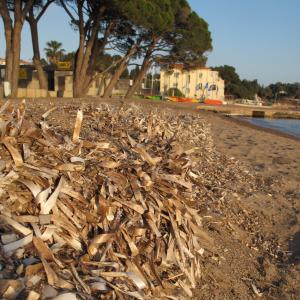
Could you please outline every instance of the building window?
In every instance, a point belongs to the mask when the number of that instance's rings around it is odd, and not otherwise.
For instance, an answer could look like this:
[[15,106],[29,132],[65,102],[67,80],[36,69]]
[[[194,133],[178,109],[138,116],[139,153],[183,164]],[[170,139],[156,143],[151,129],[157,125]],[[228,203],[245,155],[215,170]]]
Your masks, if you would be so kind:
[[202,83],[200,83],[196,85],[196,90],[201,90],[202,88]]
[[4,81],[5,75],[5,69],[3,68],[4,69],[0,69],[0,82]]
[[200,80],[201,78],[202,80],[203,75],[201,72],[199,75]]
[[174,88],[178,88],[178,83],[174,83],[173,86]]
[[178,78],[180,74],[181,73],[177,72],[174,74],[175,78]]
[[189,74],[187,77],[187,83],[190,84],[191,80],[191,76]]
[[209,90],[213,91],[217,90],[217,86],[214,84],[212,84],[209,89]]

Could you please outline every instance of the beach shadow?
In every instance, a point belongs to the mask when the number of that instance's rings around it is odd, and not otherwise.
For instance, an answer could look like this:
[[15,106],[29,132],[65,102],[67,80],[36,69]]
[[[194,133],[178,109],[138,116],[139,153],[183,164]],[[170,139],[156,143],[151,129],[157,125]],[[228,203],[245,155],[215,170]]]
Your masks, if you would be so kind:
[[295,263],[296,264],[300,262],[300,231],[298,231],[293,237],[290,241],[289,244],[289,251],[290,251],[292,255],[291,256],[291,263]]

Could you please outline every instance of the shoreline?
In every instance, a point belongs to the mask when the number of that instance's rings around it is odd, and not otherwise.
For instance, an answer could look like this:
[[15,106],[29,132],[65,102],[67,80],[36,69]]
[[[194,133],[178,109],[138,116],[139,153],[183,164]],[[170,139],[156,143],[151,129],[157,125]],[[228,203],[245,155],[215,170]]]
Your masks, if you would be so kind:
[[[32,99],[34,98],[24,99],[29,103],[35,102],[40,103],[51,101],[52,105],[63,103],[68,104],[79,104],[83,103],[87,104],[104,103],[115,105],[132,104],[145,104],[146,108],[147,106],[155,108],[159,107],[164,106],[175,111],[181,110],[185,110],[191,113],[197,113],[210,114],[240,125],[282,137],[288,138],[296,141],[300,141],[300,138],[294,135],[290,134],[277,130],[253,124],[237,117],[247,117],[247,115],[232,115],[228,114],[228,111],[224,110],[225,106],[218,107],[214,106],[203,106],[199,107],[199,103],[178,103],[162,101],[155,101],[148,99],[126,99],[116,98],[106,99],[100,98],[88,97],[86,98],[76,98],[78,99],[70,98],[46,98]],[[22,101],[23,99],[8,99],[13,103],[17,103]],[[294,119],[299,121],[300,115],[300,111],[294,110],[298,117]],[[4,99],[0,99],[0,105],[4,104],[7,101]],[[285,109],[277,109],[283,111],[288,111]],[[273,119],[283,119],[281,118],[270,118]],[[272,108],[266,107],[267,110]],[[229,108],[234,106],[228,106]],[[204,107],[206,109],[201,109]]]
[[[261,193],[250,195],[247,201],[247,205],[253,209],[262,213],[270,220],[269,230],[275,234],[282,244],[289,248],[286,250],[291,252],[291,258],[297,257],[296,261],[299,262],[300,248],[300,242],[299,238],[300,232],[300,156],[299,148],[300,144],[300,138],[271,129],[255,125],[243,120],[233,118],[216,113],[212,113],[202,112],[203,118],[210,123],[214,142],[217,148],[222,154],[231,156],[248,166],[249,170],[255,171],[258,177],[261,177],[265,183],[270,183],[270,192],[262,191]],[[294,269],[289,270],[297,273],[297,264]]]
[[119,97],[107,98],[103,98],[91,96],[80,98],[17,98],[13,99],[5,98],[0,99],[1,102],[9,101],[18,103],[24,100],[31,102],[49,102],[58,103],[62,102],[67,103],[96,103],[94,102],[103,103],[121,104],[124,103],[143,103],[150,104],[154,106],[158,106],[162,105],[167,107],[180,108],[184,109],[218,113],[222,115],[252,117],[254,112],[263,113],[265,118],[280,119],[300,119],[300,106],[294,107],[274,106],[276,107],[268,106],[254,106],[232,105],[227,105],[216,106],[199,103],[192,103],[174,102],[162,100],[141,99],[136,98],[128,99],[124,99]]
[[215,106],[211,106],[200,104],[198,104],[197,107],[198,110],[207,111],[211,111],[217,113],[225,115],[240,117],[258,117],[276,119],[300,119],[300,111],[298,107],[293,108],[289,107],[282,107],[250,106],[229,105]]
[[283,132],[282,131],[266,127],[253,124],[247,121],[240,118],[239,119],[235,117],[231,116],[227,116],[221,115],[220,116],[232,122],[234,122],[243,126],[251,128],[275,135],[282,137],[288,138],[296,141],[300,141],[300,137],[298,137],[294,135]]

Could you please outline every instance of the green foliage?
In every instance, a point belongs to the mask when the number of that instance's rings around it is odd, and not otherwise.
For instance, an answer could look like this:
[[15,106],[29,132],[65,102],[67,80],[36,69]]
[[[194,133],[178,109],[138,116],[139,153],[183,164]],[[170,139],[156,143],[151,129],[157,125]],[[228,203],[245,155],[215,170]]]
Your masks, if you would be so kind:
[[130,0],[126,1],[122,0],[113,0],[112,2],[118,7],[120,12],[129,20],[136,26],[140,27],[144,30],[151,32],[152,34],[159,35],[173,27],[174,21],[174,15],[172,9],[172,0]]
[[41,62],[43,66],[54,64],[55,64],[59,61],[66,62],[71,62],[72,67],[74,65],[75,57],[76,53],[74,52],[70,52],[66,53],[61,53],[61,55],[59,55],[59,59],[54,62],[52,58],[49,62],[49,58],[48,56],[48,61],[42,57]]
[[278,82],[274,84],[270,84],[268,87],[270,93],[272,93],[272,98],[278,99],[283,98],[293,98],[300,99],[300,83],[284,83]]
[[203,19],[195,12],[194,13],[186,0],[173,0],[173,11],[175,18],[174,27],[170,31],[165,33],[164,39],[169,46],[168,51],[160,56],[160,63],[165,65],[167,67],[175,63],[183,63],[186,68],[195,68],[204,66],[207,60],[206,53],[212,49],[212,43],[211,34],[209,30],[207,22]]
[[177,25],[175,31],[175,39],[174,46],[171,52],[172,56],[170,57],[185,64],[186,66],[191,67],[195,67],[204,66],[207,59],[205,55],[206,52],[212,50],[212,43],[211,34],[208,28],[208,25],[206,21],[200,17],[194,12],[190,12],[190,14],[186,17],[187,9],[184,5],[181,9],[177,15],[178,15]]
[[300,84],[298,84],[298,89],[296,91],[294,96],[296,97],[294,98],[300,100]]
[[132,79],[132,80],[136,77],[140,70],[139,66],[136,65],[135,68],[130,71],[130,79]]
[[214,70],[218,71],[220,76],[225,82],[225,95],[232,95],[237,98],[254,99],[256,94],[261,97],[265,99],[272,100],[279,100],[282,98],[292,98],[300,99],[300,83],[292,83],[294,84],[287,83],[283,83],[279,82],[274,84],[270,84],[269,86],[265,87],[259,84],[257,80],[251,80],[253,81],[245,80],[241,80],[234,67],[226,65],[223,66],[215,67]]
[[225,82],[225,94],[228,95],[232,95],[236,98],[250,99],[254,99],[255,95],[258,94],[258,96],[261,92],[262,87],[258,84],[257,80],[250,81],[246,80],[241,80],[234,67],[226,65],[223,66],[212,68],[217,71],[218,71],[220,76]]
[[73,66],[75,59],[75,55],[77,54],[73,51],[74,52],[69,52],[65,54],[64,53],[61,57],[61,61],[67,62],[71,62]]
[[35,10],[39,11],[49,2],[51,3],[55,1],[56,0],[35,0],[33,5]]
[[212,44],[211,35],[208,28],[208,24],[193,11],[186,0],[132,0],[128,1],[118,0],[113,1],[117,3],[120,10],[136,28],[136,32],[139,36],[140,56],[144,55],[149,45],[154,43],[155,46],[152,52],[152,58],[157,57],[161,62],[168,63],[181,62],[195,66],[204,65],[206,61],[205,53],[212,49]]
[[130,75],[129,77],[129,73],[128,68],[126,68],[120,77],[122,79],[129,79]]
[[47,59],[50,63],[56,64],[57,62],[61,60],[66,50],[62,49],[62,43],[59,42],[54,40],[52,40],[46,43],[46,47],[44,49]]
[[237,84],[240,82],[240,78],[238,74],[237,75],[236,70],[234,67],[226,65],[222,66],[213,68],[215,70],[219,72],[219,74],[226,84]]
[[48,64],[48,62],[43,58],[42,57],[41,62],[42,66],[47,66]]
[[261,97],[266,98],[264,99],[269,99],[273,98],[273,93],[272,89],[268,86],[269,87],[262,88],[261,93]]
[[[121,56],[117,55],[111,55],[108,53],[103,53],[96,57],[96,64],[95,68],[98,72],[102,72],[106,70],[112,66],[116,64],[116,62],[120,60],[121,58]],[[115,66],[111,68],[110,71],[112,74],[115,70],[116,66]]]
[[167,92],[167,96],[183,97],[184,97],[184,94],[177,88],[170,88]]

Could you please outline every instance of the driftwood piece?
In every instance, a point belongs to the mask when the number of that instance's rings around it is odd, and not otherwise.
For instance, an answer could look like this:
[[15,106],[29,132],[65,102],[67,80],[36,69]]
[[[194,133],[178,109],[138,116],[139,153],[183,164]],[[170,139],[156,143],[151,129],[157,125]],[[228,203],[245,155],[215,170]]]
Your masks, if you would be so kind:
[[80,136],[80,132],[83,118],[83,114],[82,110],[78,110],[75,123],[73,134],[73,138],[72,139],[74,143],[78,142]]

